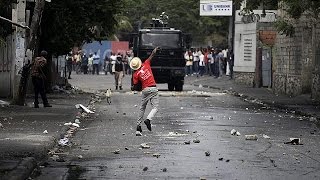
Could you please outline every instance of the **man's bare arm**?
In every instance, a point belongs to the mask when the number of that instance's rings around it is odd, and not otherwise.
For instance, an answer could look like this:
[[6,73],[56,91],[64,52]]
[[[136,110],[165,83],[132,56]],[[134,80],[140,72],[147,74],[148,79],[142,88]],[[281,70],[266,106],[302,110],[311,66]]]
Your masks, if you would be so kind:
[[154,49],[153,50],[148,59],[150,59],[150,62],[156,53],[157,51],[157,50],[161,49],[159,48],[161,47],[157,47]]

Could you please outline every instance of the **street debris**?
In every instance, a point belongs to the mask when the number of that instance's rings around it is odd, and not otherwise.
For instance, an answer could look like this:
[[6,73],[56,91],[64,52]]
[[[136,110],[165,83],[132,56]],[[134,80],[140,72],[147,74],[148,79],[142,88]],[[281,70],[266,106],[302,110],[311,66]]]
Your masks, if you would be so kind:
[[203,88],[203,85],[201,84],[200,83],[199,88]]
[[163,172],[167,172],[167,168],[163,168],[162,170]]
[[229,158],[228,160],[227,158],[226,162],[230,162]]
[[270,159],[270,162],[274,165],[272,166],[277,167],[277,165],[276,165],[274,160]]
[[194,143],[200,143],[200,140],[198,139],[193,140]]
[[248,140],[258,140],[258,136],[256,135],[245,135],[245,139]]
[[79,158],[77,159],[82,159],[84,157],[81,155],[76,156]]
[[69,142],[69,139],[65,137],[65,138],[60,139],[58,143],[60,146],[67,146]]
[[285,142],[284,144],[288,144],[297,145],[304,145],[301,143],[301,139],[299,138],[291,138],[289,139],[290,141],[289,142]]
[[308,119],[312,122],[317,122],[317,118],[315,117],[310,117],[310,119]]
[[180,109],[183,110],[185,108],[181,107]]
[[0,128],[4,128],[3,124],[1,122],[0,124]]
[[0,100],[0,105],[1,107],[5,107],[10,105],[10,103],[6,101]]
[[81,123],[79,119],[75,119],[75,123],[78,124],[80,124]]
[[205,154],[206,156],[210,156],[210,152],[208,151],[206,151]]
[[72,123],[72,126],[79,128],[80,126],[80,125],[76,123]]
[[223,158],[220,158],[217,160],[222,161],[223,161]]
[[206,180],[206,178],[204,177],[200,177],[200,180]]
[[48,134],[48,132],[49,131],[45,130],[44,129],[43,134]]
[[143,149],[149,149],[150,147],[147,143],[143,143],[139,146]]
[[143,170],[143,171],[147,171],[148,169],[148,167],[144,167]]
[[74,106],[78,109],[81,109],[85,112],[91,114],[95,113],[94,112],[90,110],[86,107],[81,104],[78,104]]
[[190,141],[186,141],[185,140],[184,144],[188,145],[192,143]]
[[120,170],[122,168],[124,167],[121,165],[119,165]]
[[236,136],[234,135],[239,136],[241,135],[241,133],[234,129],[232,129],[230,133],[232,133],[230,134]]
[[113,151],[114,154],[120,154],[120,149],[116,149],[118,150]]
[[68,122],[68,123],[63,124],[66,126],[71,126],[72,124],[72,122]]
[[153,157],[159,158],[161,155],[159,153],[155,153],[154,152]]
[[270,138],[268,135],[264,134],[263,133],[263,138],[267,139],[271,139]]
[[125,150],[129,150],[129,148],[127,147],[125,147]]

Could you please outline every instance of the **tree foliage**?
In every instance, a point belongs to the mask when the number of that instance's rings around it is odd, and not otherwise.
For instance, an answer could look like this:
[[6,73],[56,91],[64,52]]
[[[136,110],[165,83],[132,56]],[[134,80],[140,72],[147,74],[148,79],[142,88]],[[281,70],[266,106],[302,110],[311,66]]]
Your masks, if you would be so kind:
[[40,38],[41,42],[41,48],[46,49],[50,52],[54,52],[58,55],[67,53],[71,47],[81,45],[85,42],[89,42],[92,40],[100,40],[104,37],[110,36],[114,33],[117,22],[114,16],[119,13],[123,6],[122,0],[55,0],[50,3],[46,3],[45,9],[43,13]]
[[[12,13],[12,3],[16,2],[16,0],[7,0],[3,1],[1,0],[0,3],[0,16],[4,17],[8,19],[11,19]],[[12,25],[10,23],[0,20],[0,47],[4,42],[4,38],[8,35],[12,33]]]
[[[125,5],[124,9],[121,14],[128,17],[135,31],[139,28],[148,27],[152,18],[158,18],[161,13],[164,12],[170,17],[168,21],[169,27],[173,27],[181,30],[192,35],[194,41],[198,43],[206,43],[207,40],[212,40],[216,42],[215,46],[216,45],[226,45],[227,43],[228,26],[229,18],[227,17],[201,17],[199,11],[200,5],[198,0],[181,0],[177,1],[169,0],[156,1],[152,0],[125,0]],[[215,34],[215,36],[211,35]]]

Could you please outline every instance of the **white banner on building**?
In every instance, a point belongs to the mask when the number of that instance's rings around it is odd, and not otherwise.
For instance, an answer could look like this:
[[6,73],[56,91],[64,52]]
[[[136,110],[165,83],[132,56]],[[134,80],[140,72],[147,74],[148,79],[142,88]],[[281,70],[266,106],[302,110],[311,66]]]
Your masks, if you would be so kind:
[[232,0],[200,0],[200,16],[232,16]]

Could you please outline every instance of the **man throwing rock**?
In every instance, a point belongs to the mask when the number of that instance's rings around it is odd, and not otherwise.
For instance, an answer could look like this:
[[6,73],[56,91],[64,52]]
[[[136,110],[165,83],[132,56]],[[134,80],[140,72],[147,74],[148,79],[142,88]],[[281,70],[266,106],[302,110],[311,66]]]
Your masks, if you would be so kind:
[[135,91],[141,82],[142,90],[142,96],[139,115],[137,122],[136,136],[142,136],[142,130],[141,125],[142,121],[148,102],[150,101],[152,108],[146,119],[144,122],[148,130],[151,131],[151,122],[153,117],[154,117],[158,110],[159,101],[158,92],[154,78],[151,68],[151,61],[153,57],[159,49],[157,46],[152,52],[148,59],[143,62],[145,63],[142,63],[140,58],[136,57],[131,60],[130,65],[131,69],[135,71],[133,75],[133,83]]

